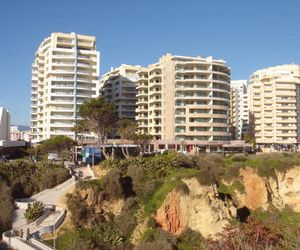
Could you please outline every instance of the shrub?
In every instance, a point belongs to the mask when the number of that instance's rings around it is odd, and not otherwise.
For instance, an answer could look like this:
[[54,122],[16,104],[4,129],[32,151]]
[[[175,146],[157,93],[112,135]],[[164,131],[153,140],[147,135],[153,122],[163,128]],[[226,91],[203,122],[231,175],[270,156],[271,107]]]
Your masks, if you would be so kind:
[[23,160],[17,160],[5,163],[0,163],[0,175],[5,179],[7,183],[11,188],[12,194],[14,198],[23,198],[28,197],[32,195],[37,192],[41,191],[46,188],[51,188],[55,186],[68,179],[70,176],[67,169],[62,166],[49,163],[41,162],[34,163],[29,161]]
[[14,207],[13,206],[13,202],[10,189],[5,183],[5,182],[0,179],[0,191],[1,189],[0,196],[0,234],[9,229],[12,221],[12,216]]
[[235,191],[240,191],[238,192],[243,193],[245,192],[245,188],[243,184],[239,180],[235,180],[232,185],[230,185],[228,186],[221,182],[219,184],[218,189],[219,193],[227,194],[231,196],[232,198],[235,194]]
[[205,242],[206,246],[210,249],[283,249],[284,242],[285,240],[284,235],[283,228],[277,225],[268,223],[266,224],[254,217],[250,217],[247,223],[238,224],[234,226],[230,226],[225,229],[225,232],[220,235],[219,240],[209,240]]
[[148,228],[144,234],[142,238],[142,241],[136,246],[135,250],[140,250],[145,249],[149,250],[160,249],[169,250],[177,249],[176,246],[176,238],[159,228]]
[[233,155],[230,159],[231,161],[236,162],[245,162],[247,160],[247,156],[244,154],[237,154]]
[[113,250],[131,249],[132,247],[130,243],[126,242],[123,236],[116,230],[112,228],[108,223],[102,223],[92,228],[83,228],[70,230],[65,233],[57,238],[57,248],[62,250],[77,249],[90,250],[90,249]]
[[173,162],[172,166],[176,168],[191,168],[195,167],[195,165],[194,158],[193,158],[182,153],[177,153],[176,158],[177,159]]
[[142,242],[137,245],[134,249],[137,250],[170,250],[176,249],[172,246],[172,244],[166,241],[159,240],[161,241],[146,242]]
[[160,183],[162,182],[154,180],[150,180],[148,181],[142,185],[139,186],[137,190],[135,190],[137,196],[144,204],[147,203],[155,191],[158,186],[162,184]]
[[111,169],[105,177],[104,180],[104,187],[105,191],[109,196],[109,197],[113,199],[117,199],[124,198],[125,196],[122,180],[122,173],[120,170],[116,169]]
[[185,183],[181,181],[176,187],[176,190],[183,194],[188,195],[190,191],[186,183]]
[[223,176],[222,176],[225,181],[229,182],[233,180],[234,179],[239,177],[239,171],[242,166],[240,163],[234,163],[233,165],[229,166],[225,169],[225,172]]
[[178,237],[177,241],[177,245],[179,249],[186,250],[190,250],[203,249],[203,243],[204,239],[201,234],[188,228]]
[[134,165],[130,165],[127,170],[127,175],[131,178],[132,182],[132,187],[133,191],[137,194],[141,188],[141,184],[142,185],[145,178],[145,173],[144,169],[140,166]]
[[35,221],[37,219],[43,214],[45,206],[42,202],[38,201],[34,201],[32,205],[29,205],[28,210],[27,208],[24,214],[24,218],[25,217],[28,223]]

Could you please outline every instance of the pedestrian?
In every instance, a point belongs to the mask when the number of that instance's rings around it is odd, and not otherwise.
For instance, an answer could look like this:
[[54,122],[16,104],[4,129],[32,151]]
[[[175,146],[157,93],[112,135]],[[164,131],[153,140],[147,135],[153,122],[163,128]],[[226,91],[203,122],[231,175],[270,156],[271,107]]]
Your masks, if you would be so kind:
[[24,233],[22,228],[20,231],[20,238],[23,239]]
[[31,236],[30,233],[29,227],[28,229],[27,227],[26,236],[26,241],[29,241]]

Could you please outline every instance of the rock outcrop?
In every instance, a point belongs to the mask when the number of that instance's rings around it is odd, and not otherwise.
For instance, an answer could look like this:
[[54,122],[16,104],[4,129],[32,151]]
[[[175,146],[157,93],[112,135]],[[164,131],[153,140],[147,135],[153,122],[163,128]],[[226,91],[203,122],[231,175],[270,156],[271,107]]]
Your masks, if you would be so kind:
[[245,192],[242,194],[236,191],[236,202],[239,208],[245,206],[249,208],[254,210],[258,208],[263,208],[267,209],[269,204],[271,204],[279,209],[283,208],[287,205],[296,212],[300,212],[300,167],[294,167],[287,171],[283,173],[276,172],[276,178],[270,177],[268,178],[259,176],[255,170],[255,169],[246,167],[240,169],[240,174],[241,180],[245,188]]
[[108,213],[112,213],[116,216],[120,214],[122,209],[124,205],[124,201],[123,199],[113,200],[108,200],[104,191],[96,191],[92,188],[88,188],[86,189],[82,189],[78,191],[78,194],[80,198],[85,205],[85,206],[89,208],[93,208],[96,213],[104,212]]
[[278,174],[278,187],[277,189],[277,184],[275,181],[271,182],[272,189],[273,189],[275,194],[275,198],[279,197],[283,204],[283,205],[287,205],[296,212],[300,212],[300,167],[295,167],[284,173]]
[[185,194],[175,189],[168,194],[161,207],[158,209],[155,217],[158,224],[165,230],[173,234],[181,234],[187,227],[200,233],[205,237],[209,236],[214,237],[227,225],[232,217],[236,217],[236,210],[231,201],[227,200],[223,201],[218,197],[218,193],[214,187],[210,186],[201,186],[195,177],[187,180],[183,180],[189,189],[189,193]]
[[246,206],[248,208],[254,210],[260,207],[265,206],[268,202],[268,191],[266,185],[265,180],[256,173],[255,169],[251,168],[241,168],[240,171],[240,177],[242,178],[242,182],[245,188],[245,192],[244,193],[236,192],[236,198],[237,206],[240,207]]

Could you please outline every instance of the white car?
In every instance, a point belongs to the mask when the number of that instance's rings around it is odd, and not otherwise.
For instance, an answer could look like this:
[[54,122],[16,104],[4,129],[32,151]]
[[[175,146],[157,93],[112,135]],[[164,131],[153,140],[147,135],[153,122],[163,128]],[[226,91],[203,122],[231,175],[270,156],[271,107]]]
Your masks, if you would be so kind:
[[48,156],[48,160],[52,160],[59,161],[62,159],[55,153],[49,153]]

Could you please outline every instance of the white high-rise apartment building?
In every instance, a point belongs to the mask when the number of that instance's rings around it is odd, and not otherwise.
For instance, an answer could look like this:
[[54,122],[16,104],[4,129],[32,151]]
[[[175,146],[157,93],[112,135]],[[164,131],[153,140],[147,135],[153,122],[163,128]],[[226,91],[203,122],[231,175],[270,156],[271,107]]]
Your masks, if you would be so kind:
[[249,103],[250,117],[254,126],[254,133],[257,144],[268,148],[270,147],[277,148],[292,146],[292,147],[300,143],[300,118],[299,114],[300,110],[300,65],[289,64],[291,65],[284,65],[258,70],[251,75],[249,81],[249,89],[248,93],[249,97]]
[[140,131],[144,133],[148,133],[160,140],[179,141],[208,142],[227,141],[229,138],[229,113],[230,91],[230,69],[223,60],[216,60],[211,57],[196,57],[178,56],[167,54],[161,58],[158,62],[140,70],[139,75],[138,86],[137,119]]
[[0,141],[9,141],[10,139],[10,114],[7,110],[2,107],[0,107]]
[[117,68],[112,68],[111,71],[103,75],[100,80],[100,95],[107,101],[114,102],[116,106],[118,112],[119,118],[135,120],[136,113],[137,91],[136,87],[137,87],[138,74],[137,73],[141,68],[141,66],[137,66],[127,65],[124,64]]
[[234,134],[235,139],[239,140],[242,139],[242,135],[248,132],[249,124],[249,114],[248,105],[247,84],[247,80],[233,80],[230,87],[231,89],[230,96],[231,100],[230,111],[230,116],[232,131]]
[[68,34],[62,33],[52,33],[50,37],[46,38],[40,45],[35,55],[35,59],[32,68],[32,85],[31,108],[31,127],[33,135],[33,142],[38,142],[57,135],[66,135],[74,139],[76,135],[72,129],[78,118],[77,115],[78,106],[87,100],[98,95],[98,84],[100,55],[96,48],[96,37],[81,35],[73,33]]

